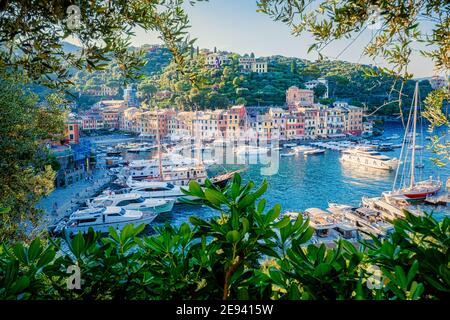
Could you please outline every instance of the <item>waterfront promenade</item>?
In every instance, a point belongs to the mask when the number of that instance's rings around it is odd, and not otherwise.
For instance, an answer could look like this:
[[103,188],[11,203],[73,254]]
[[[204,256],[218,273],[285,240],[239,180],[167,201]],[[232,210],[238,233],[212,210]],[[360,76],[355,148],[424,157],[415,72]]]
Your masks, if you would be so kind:
[[111,181],[111,176],[107,169],[102,167],[100,168],[96,168],[87,178],[74,183],[66,187],[56,189],[49,195],[41,199],[37,206],[45,211],[44,220],[46,225],[50,225],[55,222],[74,211],[78,207],[102,188]]

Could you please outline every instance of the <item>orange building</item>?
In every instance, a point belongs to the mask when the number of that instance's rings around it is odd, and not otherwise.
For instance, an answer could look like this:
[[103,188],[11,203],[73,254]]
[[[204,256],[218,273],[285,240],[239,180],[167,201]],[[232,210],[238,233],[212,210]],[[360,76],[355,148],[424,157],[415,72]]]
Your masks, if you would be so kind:
[[313,90],[303,89],[299,89],[299,88],[295,86],[290,86],[286,92],[286,103],[289,107],[290,111],[292,107],[299,106],[309,106],[313,105],[314,101],[314,92]]

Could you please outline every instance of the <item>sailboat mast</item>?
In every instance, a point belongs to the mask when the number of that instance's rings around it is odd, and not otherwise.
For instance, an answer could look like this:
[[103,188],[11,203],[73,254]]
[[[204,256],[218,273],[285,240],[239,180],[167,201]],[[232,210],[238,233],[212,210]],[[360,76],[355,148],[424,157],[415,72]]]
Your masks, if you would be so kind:
[[159,123],[159,114],[157,110],[156,111],[157,129],[157,138],[158,154],[159,168],[160,178],[162,182],[164,180],[163,171],[162,161],[161,148],[160,130]]
[[414,175],[415,159],[416,139],[416,132],[417,114],[418,94],[418,82],[416,82],[414,97],[414,105],[413,126],[412,146],[411,163],[411,173],[410,188],[413,188],[414,184]]

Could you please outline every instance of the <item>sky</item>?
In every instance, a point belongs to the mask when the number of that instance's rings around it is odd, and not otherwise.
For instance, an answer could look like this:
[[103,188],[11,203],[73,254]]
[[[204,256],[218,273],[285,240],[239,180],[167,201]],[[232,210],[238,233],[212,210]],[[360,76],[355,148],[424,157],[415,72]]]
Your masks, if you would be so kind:
[[[199,2],[193,6],[187,5],[186,10],[189,17],[191,26],[190,30],[191,38],[197,38],[196,44],[201,48],[217,49],[235,52],[242,54],[254,52],[257,57],[261,56],[280,55],[302,58],[310,60],[318,59],[316,53],[307,53],[308,48],[312,43],[312,36],[306,35],[297,38],[291,34],[289,27],[281,22],[274,22],[266,15],[257,12],[256,0],[211,0],[207,2]],[[372,30],[365,30],[352,45],[345,49],[350,40],[337,41],[328,47],[322,54],[333,60],[337,58],[341,60],[358,63],[383,65],[361,56],[364,46],[371,40]],[[409,70],[416,77],[428,77],[433,75],[433,62],[421,56],[419,52],[414,52]],[[152,44],[161,43],[156,33],[147,33],[140,29],[135,29],[136,34],[132,41],[132,45]]]

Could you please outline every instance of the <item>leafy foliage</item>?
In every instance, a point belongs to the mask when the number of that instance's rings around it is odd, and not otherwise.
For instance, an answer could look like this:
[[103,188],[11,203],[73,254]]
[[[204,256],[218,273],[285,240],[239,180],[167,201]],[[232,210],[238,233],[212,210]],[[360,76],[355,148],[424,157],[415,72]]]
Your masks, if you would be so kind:
[[[0,81],[0,120],[2,124],[0,128],[0,182],[0,207],[9,208],[9,213],[0,214],[0,241],[11,241],[25,238],[27,233],[38,225],[40,217],[40,211],[35,206],[39,199],[53,190],[55,174],[52,168],[53,160],[44,143],[50,140],[57,140],[62,138],[63,126],[63,111],[60,107],[63,101],[59,96],[50,95],[44,103],[38,106],[36,96],[32,95],[22,84],[5,81]],[[30,234],[31,238],[36,235]]]
[[[70,83],[73,69],[85,69],[89,72],[96,70],[105,70],[111,61],[115,62],[123,79],[134,79],[140,76],[138,70],[145,64],[141,58],[143,52],[129,49],[129,40],[133,33],[133,28],[139,27],[149,31],[156,31],[167,45],[182,73],[186,71],[183,67],[184,57],[192,42],[187,36],[188,20],[182,7],[184,0],[169,0],[147,1],[134,0],[102,1],[76,1],[78,13],[68,7],[74,3],[56,0],[43,2],[35,1],[5,1],[1,3],[0,27],[0,68],[3,78],[22,71],[31,81],[53,88],[57,88]],[[63,41],[69,37],[77,42],[83,49],[78,51],[65,50]]]
[[[191,225],[184,223],[178,227],[167,225],[156,229],[156,235],[140,236],[144,225],[134,228],[130,224],[119,232],[111,228],[108,236],[104,237],[90,230],[87,234],[45,243],[37,238],[30,244],[0,245],[0,298],[5,299],[255,299],[441,299],[448,299],[450,287],[448,266],[449,260],[448,241],[450,233],[448,217],[439,223],[431,217],[415,217],[406,213],[406,219],[395,221],[395,232],[383,241],[364,242],[359,246],[344,240],[338,241],[333,248],[323,245],[306,245],[313,233],[308,220],[279,218],[281,207],[277,205],[267,210],[262,196],[267,188],[267,182],[255,189],[251,181],[242,185],[240,175],[235,175],[232,183],[222,190],[207,182],[207,188],[202,188],[192,181],[185,193],[197,198],[193,201],[184,200],[192,204],[201,203],[217,210],[219,215],[207,221],[194,216],[190,218]],[[81,289],[67,289],[68,268],[74,265],[81,269]],[[369,287],[372,275],[369,271],[369,265],[381,268],[384,277],[380,287]]]

